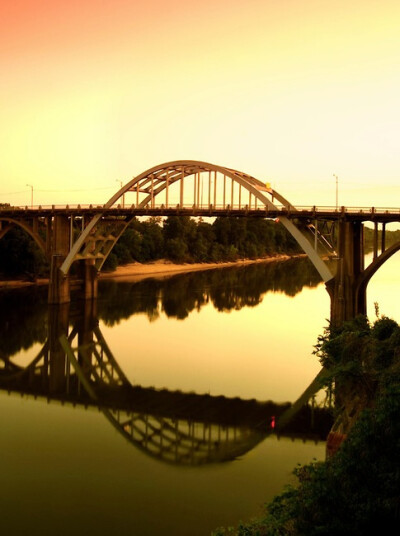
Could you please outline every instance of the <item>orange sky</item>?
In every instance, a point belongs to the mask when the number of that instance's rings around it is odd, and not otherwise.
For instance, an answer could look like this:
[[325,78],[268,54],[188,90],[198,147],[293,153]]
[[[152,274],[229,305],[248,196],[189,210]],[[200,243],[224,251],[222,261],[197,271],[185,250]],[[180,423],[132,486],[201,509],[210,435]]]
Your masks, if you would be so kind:
[[30,183],[34,186],[34,204],[106,202],[118,187],[117,180],[125,181],[158,163],[179,159],[196,159],[232,167],[268,181],[296,205],[335,204],[335,172],[339,177],[339,204],[363,206],[400,206],[400,2],[396,0],[329,0],[222,0],[181,2],[174,0],[140,2],[124,0],[1,0],[0,62],[2,75],[0,85],[0,202],[30,204]]

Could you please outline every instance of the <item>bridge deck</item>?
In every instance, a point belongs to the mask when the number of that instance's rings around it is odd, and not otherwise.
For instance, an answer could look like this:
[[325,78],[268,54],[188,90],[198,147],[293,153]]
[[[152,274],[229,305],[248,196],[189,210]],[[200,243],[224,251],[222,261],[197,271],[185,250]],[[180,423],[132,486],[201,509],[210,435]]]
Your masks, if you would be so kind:
[[235,217],[241,217],[245,216],[275,219],[281,217],[310,220],[320,219],[333,221],[337,220],[356,221],[388,222],[400,222],[400,208],[362,207],[341,207],[337,209],[333,207],[306,207],[282,206],[274,210],[263,207],[249,209],[245,206],[196,206],[178,205],[171,207],[162,206],[149,207],[123,206],[119,205],[108,208],[102,205],[68,205],[64,206],[52,205],[31,207],[0,206],[0,217],[8,218],[45,217],[60,215],[79,217],[101,214],[105,217],[148,216],[158,216],[181,215],[208,217],[228,216]]

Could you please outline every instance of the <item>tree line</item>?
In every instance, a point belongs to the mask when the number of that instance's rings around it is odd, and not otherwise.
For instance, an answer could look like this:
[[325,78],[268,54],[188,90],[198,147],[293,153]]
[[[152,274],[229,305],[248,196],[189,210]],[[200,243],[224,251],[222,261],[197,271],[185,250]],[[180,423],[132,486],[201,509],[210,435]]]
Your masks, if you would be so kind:
[[[147,263],[163,258],[176,263],[219,262],[233,261],[246,258],[253,259],[279,254],[291,255],[302,252],[299,245],[283,226],[277,222],[260,218],[243,217],[217,218],[211,223],[200,219],[196,220],[188,216],[170,216],[165,219],[159,218],[151,218],[144,220],[134,218],[109,255],[104,266],[105,270],[114,270],[118,265],[136,262]],[[34,278],[48,275],[48,262],[31,237],[19,227],[13,227],[0,241],[0,273],[5,277],[19,276],[23,275]],[[386,231],[386,242],[387,246],[400,240],[400,231]],[[373,243],[373,230],[365,227],[364,237],[366,249]]]
[[[281,253],[289,254],[301,252],[299,246],[283,226],[269,220],[250,218],[217,218],[212,223],[193,219],[188,216],[171,216],[163,220],[159,218],[150,218],[146,220],[133,219],[107,258],[104,269],[113,271],[118,265],[133,262],[145,263],[164,258],[176,263],[213,262],[233,261],[245,258],[258,258]],[[0,241],[0,272],[4,277],[23,275],[35,277],[48,275],[48,264],[44,255],[33,240],[20,228],[14,227]]]
[[165,258],[177,263],[214,262],[234,261],[245,258],[259,258],[280,253],[296,253],[300,251],[297,243],[283,226],[269,220],[250,218],[217,218],[211,224],[200,219],[196,221],[188,216],[169,216],[162,222],[160,218],[151,218],[146,221],[133,220],[116,245],[107,260],[107,269],[115,268],[119,264],[125,264],[132,261],[147,262]]
[[[400,242],[400,230],[391,231],[385,230],[385,244],[387,248],[396,243]],[[374,235],[375,233],[374,229],[364,226],[364,245],[366,249],[371,250],[373,249],[374,241]],[[381,244],[382,236],[382,230],[378,230],[378,244]]]

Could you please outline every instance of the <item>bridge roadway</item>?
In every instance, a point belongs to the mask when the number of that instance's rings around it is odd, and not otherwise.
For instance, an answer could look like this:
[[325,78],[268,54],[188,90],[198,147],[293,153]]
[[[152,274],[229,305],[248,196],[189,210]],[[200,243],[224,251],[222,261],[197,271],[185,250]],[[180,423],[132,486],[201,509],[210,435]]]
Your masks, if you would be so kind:
[[343,206],[338,208],[327,206],[277,206],[274,210],[268,207],[250,208],[246,205],[239,206],[238,204],[222,206],[180,205],[166,207],[165,205],[141,206],[116,204],[110,207],[103,205],[41,205],[30,207],[0,205],[0,219],[9,220],[31,218],[45,218],[57,216],[63,216],[77,218],[90,218],[100,214],[103,219],[132,216],[143,217],[161,217],[185,215],[192,217],[254,217],[276,219],[282,217],[292,219],[308,221],[323,220],[335,221],[391,223],[400,221],[400,209],[396,208],[368,207],[347,207]]

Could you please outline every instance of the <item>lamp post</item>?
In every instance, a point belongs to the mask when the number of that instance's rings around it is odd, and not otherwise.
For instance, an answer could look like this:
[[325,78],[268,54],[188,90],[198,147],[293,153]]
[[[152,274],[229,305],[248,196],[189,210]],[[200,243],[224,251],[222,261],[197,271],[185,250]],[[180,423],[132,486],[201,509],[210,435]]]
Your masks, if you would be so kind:
[[335,174],[332,175],[335,177],[336,181],[336,209],[338,209],[338,176]]
[[26,186],[31,188],[31,208],[33,208],[33,185],[27,184],[26,185]]
[[[126,207],[125,206],[125,194],[123,194],[122,199],[122,208]],[[115,181],[120,183],[120,187],[122,188],[123,184],[124,183],[120,180],[116,179],[117,180]]]

